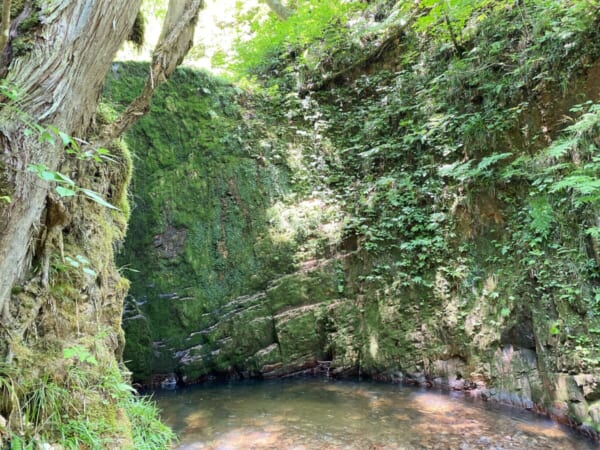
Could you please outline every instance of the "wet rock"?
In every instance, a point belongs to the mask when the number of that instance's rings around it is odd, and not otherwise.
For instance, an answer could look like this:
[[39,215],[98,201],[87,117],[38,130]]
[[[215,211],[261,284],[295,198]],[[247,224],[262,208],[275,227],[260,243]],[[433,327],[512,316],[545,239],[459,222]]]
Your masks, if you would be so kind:
[[502,345],[510,345],[521,348],[535,350],[535,334],[533,330],[533,324],[530,312],[523,310],[520,314],[520,316],[516,324],[512,327],[504,330],[501,335],[500,341]]
[[596,375],[590,374],[580,374],[573,377],[576,384],[582,391],[584,396],[587,401],[593,402],[600,399],[600,377]]

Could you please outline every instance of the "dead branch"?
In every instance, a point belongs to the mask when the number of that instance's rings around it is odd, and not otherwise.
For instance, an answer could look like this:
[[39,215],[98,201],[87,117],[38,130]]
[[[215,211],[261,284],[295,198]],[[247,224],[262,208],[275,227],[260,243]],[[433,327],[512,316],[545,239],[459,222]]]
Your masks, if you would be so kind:
[[194,30],[199,12],[203,5],[203,0],[170,0],[168,9],[160,39],[154,51],[149,75],[141,93],[127,108],[125,112],[113,123],[107,125],[101,132],[101,138],[108,141],[120,137],[132,124],[149,111],[153,95],[157,87],[166,81],[183,59],[192,46]]

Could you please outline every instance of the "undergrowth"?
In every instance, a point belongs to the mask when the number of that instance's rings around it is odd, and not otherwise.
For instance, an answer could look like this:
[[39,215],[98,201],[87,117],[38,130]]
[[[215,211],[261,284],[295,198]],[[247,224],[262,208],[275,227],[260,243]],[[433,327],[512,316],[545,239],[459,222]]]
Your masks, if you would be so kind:
[[[89,351],[83,347],[76,346],[64,350],[71,361],[66,373],[44,372],[37,369],[35,376],[28,371],[35,369],[25,369],[6,364],[0,367],[0,386],[3,402],[0,406],[0,414],[8,420],[0,429],[0,442],[4,442],[4,447],[13,450],[42,448],[45,444],[64,449],[102,449],[114,447],[136,449],[165,449],[170,447],[175,438],[173,432],[159,421],[159,413],[153,402],[137,395],[119,367],[101,367]],[[115,436],[125,434],[130,423],[132,430],[132,439],[115,441]]]

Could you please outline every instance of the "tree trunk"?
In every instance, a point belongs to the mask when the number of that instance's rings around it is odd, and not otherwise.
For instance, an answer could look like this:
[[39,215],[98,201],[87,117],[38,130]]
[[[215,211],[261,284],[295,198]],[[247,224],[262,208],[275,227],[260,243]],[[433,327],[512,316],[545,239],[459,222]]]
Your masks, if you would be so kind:
[[32,136],[26,137],[23,132],[27,125],[16,117],[24,112],[34,123],[52,124],[62,131],[76,137],[84,135],[95,113],[102,86],[115,54],[131,28],[142,0],[87,0],[66,2],[61,0],[53,0],[46,3],[40,13],[40,26],[35,35],[35,46],[25,55],[12,61],[5,80],[22,91],[22,98],[14,108],[5,106],[0,109],[0,143],[2,151],[0,155],[0,187],[11,194],[12,202],[0,210],[0,310],[7,319],[9,295],[14,282],[27,271],[32,251],[31,241],[36,238],[40,219],[44,207],[48,184],[35,179],[35,175],[25,172],[29,164],[45,164],[52,169],[56,168],[64,156],[62,148],[46,144],[42,145]]
[[3,4],[2,17],[0,23],[0,52],[2,52],[7,42],[8,42],[10,26],[10,16],[11,0],[3,0]]
[[[127,150],[114,140],[148,110],[153,92],[175,69],[190,48],[195,24],[203,0],[171,0],[160,41],[155,50],[147,86],[116,123],[97,128],[95,119],[100,93],[116,52],[131,30],[142,0],[43,0],[25,0],[21,14],[11,22],[9,42],[3,55],[10,59],[0,69],[3,89],[0,93],[0,369],[6,363],[19,374],[19,384],[34,390],[23,396],[34,395],[38,385],[26,381],[41,379],[68,387],[69,369],[74,362],[62,352],[70,347],[91,348],[98,365],[78,365],[79,375],[94,379],[103,376],[120,378],[117,363],[124,345],[121,321],[128,284],[115,268],[114,251],[116,241],[123,240],[127,224],[127,186],[131,172],[131,162]],[[75,416],[85,423],[125,416],[123,425],[104,431],[113,448],[134,448],[122,404],[113,400],[124,394],[118,384],[113,387],[81,392],[65,400],[60,417]],[[55,136],[55,143],[39,137],[37,129],[50,126],[82,142],[82,150],[104,146],[112,151],[110,162],[101,162],[67,155],[61,136]],[[48,183],[27,170],[32,165],[43,165],[72,179],[80,191],[90,192],[105,205],[101,206],[80,195],[61,199]],[[23,430],[25,410],[5,397],[7,390],[0,389],[0,424],[8,422],[7,431]],[[11,44],[20,19],[38,19],[24,42],[32,48],[12,60]],[[51,416],[41,417],[29,433],[33,435],[46,431],[55,436],[62,436]],[[21,91],[16,100],[5,89]],[[119,206],[120,210],[106,208],[106,202]],[[7,433],[0,433],[0,448],[3,444]]]
[[272,11],[282,20],[286,20],[293,14],[293,10],[292,10],[284,5],[278,0],[265,0],[265,1]]

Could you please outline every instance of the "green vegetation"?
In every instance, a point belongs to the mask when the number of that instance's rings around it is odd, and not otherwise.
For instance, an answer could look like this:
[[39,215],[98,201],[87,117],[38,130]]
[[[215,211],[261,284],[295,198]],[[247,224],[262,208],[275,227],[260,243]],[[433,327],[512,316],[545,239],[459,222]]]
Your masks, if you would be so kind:
[[239,41],[236,48],[237,52],[233,66],[237,71],[251,70],[260,73],[279,63],[282,55],[296,55],[302,60],[302,52],[317,41],[324,39],[330,47],[334,48],[342,44],[348,19],[356,12],[364,8],[363,2],[354,1],[333,0],[325,2],[310,0],[299,0],[291,17],[283,21],[272,15],[265,19],[256,8],[245,14],[238,14],[237,21],[237,27],[247,27],[256,34],[249,41]]
[[[163,88],[153,111],[128,137],[139,164],[134,186],[137,205],[122,262],[136,269],[124,324],[129,337],[125,355],[136,378],[147,381],[152,373],[175,373],[190,381],[211,373],[279,375],[299,370],[316,361],[331,360],[332,373],[352,373],[352,369],[387,379],[436,380],[444,363],[459,361],[461,379],[482,381],[501,392],[520,392],[523,400],[547,407],[560,403],[569,417],[596,429],[597,389],[578,386],[577,402],[556,383],[567,373],[596,376],[600,356],[599,275],[598,83],[595,78],[600,55],[597,2],[540,0],[524,2],[458,0],[442,2],[298,2],[288,21],[260,17],[255,9],[242,18],[255,34],[249,41],[239,41],[229,66],[240,85],[253,87],[250,93],[204,74],[179,71],[177,88]],[[138,67],[124,64],[118,78],[109,80],[105,101],[119,105],[141,78]],[[516,353],[512,367],[498,367],[507,347]]]
[[[213,374],[272,377],[325,367],[335,374],[357,373],[428,384],[451,378],[458,388],[487,385],[486,395],[546,408],[600,433],[600,180],[599,131],[600,6],[596,0],[296,1],[288,3],[294,12],[286,21],[240,3],[236,27],[252,34],[236,40],[235,53],[213,58],[230,69],[235,83],[187,68],[178,70],[171,83],[159,86],[151,115],[141,119],[123,141],[97,148],[54,127],[42,127],[21,112],[19,90],[3,81],[0,90],[3,113],[28,129],[22,135],[38,148],[57,147],[62,157],[52,162],[19,165],[24,177],[53,183],[31,252],[30,276],[12,290],[0,347],[8,362],[0,367],[0,439],[14,448],[38,448],[44,443],[70,448],[168,448],[174,435],[158,421],[156,406],[134,393],[116,359],[122,351],[136,381],[149,382],[155,374],[193,382]],[[116,119],[143,89],[148,72],[147,64],[115,62],[92,130],[97,132]],[[39,10],[21,24],[13,49],[17,58],[35,48],[30,38],[39,25]],[[127,229],[131,211],[129,238],[119,258],[132,283],[122,319],[128,342],[123,341],[120,318],[128,282],[120,277],[112,259]],[[0,211],[14,208],[15,192],[0,184]],[[141,45],[145,19],[139,16],[132,37]],[[152,14],[165,15],[164,4],[154,1],[145,6]],[[127,191],[135,167],[131,196]],[[164,78],[149,81],[153,89]]]
[[[239,102],[251,111],[252,103],[240,95],[241,91],[223,81],[188,70],[180,70],[175,76],[175,83],[161,88],[153,105],[152,115],[141,120],[127,137],[136,161],[135,198],[136,208],[130,224],[132,232],[120,261],[135,271],[126,273],[132,282],[130,310],[126,316],[137,316],[134,300],[147,302],[146,308],[153,316],[167,318],[148,327],[142,319],[126,320],[125,327],[129,335],[124,358],[133,361],[131,368],[137,375],[174,369],[170,354],[152,368],[149,336],[172,343],[181,341],[197,327],[200,316],[207,325],[215,319],[213,312],[223,301],[264,287],[273,273],[275,260],[283,257],[275,264],[280,268],[291,244],[283,239],[273,243],[267,232],[268,208],[283,197],[287,189],[288,170],[281,156],[282,149],[275,136],[263,135],[264,123],[257,118],[243,117]],[[119,79],[110,80],[105,92],[105,99],[124,104],[143,80],[145,70],[142,65],[122,64]]]
[[[36,136],[39,144],[47,146],[55,146],[57,141],[61,143],[66,154],[76,158],[81,161],[108,162],[117,163],[107,148],[96,147],[70,136],[52,125],[44,127],[37,123],[20,108],[20,101],[24,95],[18,87],[1,81],[0,86],[0,105],[14,113],[16,123],[20,122],[28,126],[24,133],[25,137]],[[57,171],[51,170],[44,164],[29,164],[26,171],[34,173],[43,181],[55,183],[55,191],[59,197],[71,197],[79,193],[91,200],[105,207],[112,209],[118,209],[105,200],[95,191],[77,186],[71,178]],[[11,196],[1,196],[1,200],[11,204]]]
[[[119,367],[112,365],[99,365],[93,353],[98,350],[85,348],[82,344],[63,349],[64,359],[71,361],[66,372],[55,372],[48,368],[44,371],[31,367],[27,369],[18,369],[11,365],[0,366],[3,396],[6,400],[0,411],[3,416],[9,418],[7,425],[13,432],[9,437],[8,444],[10,449],[34,449],[46,444],[58,445],[66,449],[102,449],[114,444],[115,434],[126,435],[128,423],[132,425],[133,433],[130,441],[121,441],[118,448],[153,449],[168,448],[174,439],[173,433],[158,420],[158,412],[151,402],[132,394],[133,390]],[[32,376],[27,370],[36,370],[36,376]],[[104,407],[100,416],[99,401]]]
[[[175,437],[171,431],[161,423],[155,406],[146,399],[138,397],[130,384],[127,371],[116,363],[114,356],[115,341],[122,340],[120,326],[106,329],[100,325],[102,315],[120,314],[120,307],[103,299],[102,310],[98,310],[98,294],[82,296],[98,280],[110,277],[110,283],[105,292],[111,298],[124,294],[128,281],[111,276],[113,242],[124,237],[128,219],[127,187],[131,177],[131,162],[127,148],[122,142],[111,143],[111,149],[97,148],[64,133],[52,126],[42,127],[25,114],[20,107],[21,91],[8,84],[1,84],[0,93],[5,102],[3,106],[15,116],[15,123],[27,126],[24,136],[49,147],[59,143],[64,150],[71,174],[74,170],[95,172],[95,176],[84,177],[79,186],[69,177],[42,164],[27,165],[27,171],[35,173],[41,181],[56,183],[54,191],[58,196],[49,195],[50,210],[46,216],[45,249],[35,261],[38,278],[32,283],[16,287],[11,291],[19,306],[10,312],[15,315],[4,329],[10,338],[2,343],[3,351],[7,353],[7,362],[0,365],[0,446],[13,449],[36,449],[45,444],[67,449],[102,449],[116,445],[120,448],[169,448]],[[41,311],[43,322],[35,327],[35,332],[20,339],[22,322],[31,322],[31,309]],[[63,233],[63,228],[74,224],[70,213],[79,208],[86,210],[85,218],[77,224],[77,233]],[[96,320],[92,323],[84,323],[82,309],[88,299],[92,302]],[[92,241],[81,236],[95,227],[101,228],[103,238]],[[76,344],[68,340],[69,332],[78,337]],[[12,203],[10,196],[2,196],[3,202]],[[34,358],[36,350],[43,358]],[[104,199],[104,195],[118,207]],[[63,202],[69,202],[69,211]],[[80,192],[84,197],[75,197]]]

